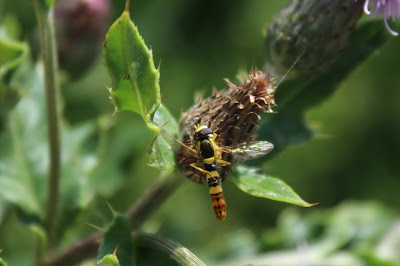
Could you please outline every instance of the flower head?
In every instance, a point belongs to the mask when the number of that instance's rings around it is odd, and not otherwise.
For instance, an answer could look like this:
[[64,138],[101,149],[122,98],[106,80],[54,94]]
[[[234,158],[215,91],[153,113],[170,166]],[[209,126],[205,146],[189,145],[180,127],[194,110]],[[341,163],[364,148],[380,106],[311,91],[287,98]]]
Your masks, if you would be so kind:
[[382,17],[384,20],[385,26],[390,33],[395,36],[399,35],[398,34],[398,33],[392,30],[389,26],[387,21],[390,16],[394,22],[395,18],[400,17],[400,0],[366,0],[364,4],[364,12],[369,15],[371,13],[368,8],[370,2],[374,3],[373,4],[373,10],[372,15]]
[[292,1],[278,13],[268,29],[265,41],[265,45],[269,64],[273,67],[273,72],[282,77],[301,54],[307,47],[307,51],[289,73],[289,77],[301,80],[309,80],[313,77],[328,70],[336,61],[341,55],[348,43],[358,21],[363,16],[363,1],[347,0],[336,1],[328,0],[299,0]]
[[[195,132],[194,125],[207,125],[213,132],[218,134],[218,145],[223,146],[233,146],[243,143],[254,141],[256,137],[255,131],[258,127],[261,113],[273,113],[272,107],[276,106],[274,98],[274,94],[276,89],[274,78],[256,69],[252,69],[247,77],[243,76],[243,79],[240,85],[236,85],[226,79],[228,87],[220,91],[214,90],[212,96],[203,100],[201,99],[192,107],[186,112],[182,114],[180,121],[180,130],[184,133],[182,141],[190,146],[193,141]],[[205,183],[207,179],[203,173],[200,173],[190,165],[195,163],[199,160],[183,146],[178,152],[178,164],[185,168],[185,173],[188,178],[197,183]],[[223,182],[230,166],[223,166],[221,170],[221,176]],[[231,162],[233,166],[235,163],[229,156],[229,154],[222,154],[222,159]]]

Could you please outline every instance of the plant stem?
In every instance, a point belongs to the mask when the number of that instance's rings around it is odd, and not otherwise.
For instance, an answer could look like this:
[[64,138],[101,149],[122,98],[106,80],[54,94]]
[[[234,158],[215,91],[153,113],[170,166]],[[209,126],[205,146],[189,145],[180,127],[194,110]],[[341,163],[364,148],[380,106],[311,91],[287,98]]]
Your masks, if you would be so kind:
[[[137,230],[173,193],[178,187],[182,180],[185,180],[181,176],[174,173],[166,172],[162,172],[161,176],[155,181],[152,185],[130,209],[125,214],[130,218],[132,231]],[[100,245],[102,236],[101,232],[97,232],[68,249],[62,253],[57,255],[41,264],[41,266],[72,265],[76,264],[88,258],[96,257],[98,249]]]
[[131,235],[139,240],[139,245],[149,245],[165,252],[172,258],[181,265],[202,266],[207,265],[202,261],[194,254],[189,250],[183,246],[176,242],[156,234],[142,233],[138,233]]
[[48,181],[47,202],[45,223],[48,236],[48,249],[53,250],[56,240],[56,232],[59,196],[60,184],[61,144],[60,128],[61,118],[60,97],[58,77],[58,63],[54,21],[54,12],[53,8],[47,8],[42,0],[32,0],[37,17],[40,35],[41,47],[41,54],[44,64],[46,101],[47,111],[47,117],[50,161]]
[[163,171],[160,176],[153,184],[142,196],[125,214],[130,218],[131,222],[131,227],[132,231],[138,230],[145,220],[146,220],[154,213],[169,196],[173,194],[173,193],[179,185],[182,180],[185,180],[181,176],[171,172]]

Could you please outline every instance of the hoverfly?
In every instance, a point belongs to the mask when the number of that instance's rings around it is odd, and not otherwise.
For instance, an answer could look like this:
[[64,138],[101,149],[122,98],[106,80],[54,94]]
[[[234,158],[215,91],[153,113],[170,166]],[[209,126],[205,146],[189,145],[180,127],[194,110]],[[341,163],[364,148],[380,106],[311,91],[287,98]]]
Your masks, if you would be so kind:
[[[207,125],[196,125],[193,138],[188,145],[183,143],[178,140],[178,142],[188,150],[192,156],[190,159],[195,161],[189,164],[194,169],[201,173],[202,176],[191,180],[197,183],[203,183],[207,182],[212,201],[212,205],[216,216],[222,222],[226,217],[226,205],[221,186],[221,172],[223,167],[227,167],[233,164],[237,164],[247,160],[257,159],[269,153],[273,149],[274,145],[266,141],[258,141],[246,142],[231,146],[219,146],[217,142],[218,135],[211,130]],[[222,159],[226,154],[230,158],[231,162]]]

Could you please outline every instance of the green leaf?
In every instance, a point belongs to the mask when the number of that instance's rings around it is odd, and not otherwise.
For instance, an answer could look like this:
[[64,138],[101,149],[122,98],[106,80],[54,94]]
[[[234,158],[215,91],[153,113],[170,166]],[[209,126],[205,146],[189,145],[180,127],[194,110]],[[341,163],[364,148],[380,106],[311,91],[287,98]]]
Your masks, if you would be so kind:
[[391,261],[387,259],[383,259],[376,256],[371,252],[369,252],[367,253],[358,255],[363,259],[364,263],[364,265],[369,265],[388,266],[398,266],[400,265],[400,261],[399,260],[395,260]]
[[[305,141],[310,138],[313,134],[305,123],[304,116],[305,112],[310,108],[320,103],[330,97],[339,86],[342,81],[358,66],[375,51],[381,47],[388,39],[388,34],[382,30],[381,21],[371,21],[357,28],[352,34],[348,44],[340,56],[325,73],[317,76],[308,81],[294,80],[286,80],[282,82],[276,92],[275,97],[278,106],[274,109],[278,113],[267,116],[262,126],[258,132],[261,139],[266,139],[275,145],[275,150],[280,150],[287,146],[299,143]],[[312,53],[312,51],[306,51],[306,53]]]
[[0,197],[16,205],[28,216],[35,217],[33,220],[41,220],[44,215],[43,209],[46,187],[45,183],[47,162],[48,162],[47,149],[45,142],[46,137],[44,99],[43,90],[43,80],[39,72],[35,71],[35,84],[10,114],[4,134],[0,137],[0,144],[1,148],[0,153]]
[[0,258],[0,266],[7,266],[7,264],[4,260]]
[[[22,28],[20,24],[20,22],[16,16],[10,14],[11,12],[9,14],[2,17],[0,28],[0,39],[15,40],[20,40],[22,36]],[[0,3],[0,8],[1,10],[2,6]]]
[[259,174],[256,169],[243,166],[239,166],[235,169],[234,176],[235,174],[234,180],[237,186],[243,191],[253,196],[267,198],[273,200],[285,202],[304,207],[311,207],[317,204],[311,204],[306,202],[302,199],[285,183],[283,181],[276,178],[268,177],[263,174]]
[[18,83],[18,79],[15,74],[16,70],[28,59],[29,50],[27,45],[22,43],[3,38],[0,38],[0,106],[0,114],[4,114],[13,108],[18,101],[20,97],[20,91],[25,84]]
[[[33,72],[33,85],[11,112],[5,124],[4,132],[0,136],[0,198],[16,206],[20,211],[21,221],[30,227],[35,234],[43,237],[43,220],[47,197],[47,182],[49,161],[48,150],[47,127],[43,78],[40,65]],[[72,225],[79,213],[86,208],[97,194],[110,196],[123,182],[118,168],[121,156],[121,152],[113,150],[113,146],[108,141],[107,125],[97,125],[93,122],[88,122],[72,127],[62,127],[62,137],[61,148],[63,161],[61,170],[60,219],[59,233],[61,237],[68,227]],[[114,154],[111,158],[108,154]]]
[[107,264],[113,266],[120,266],[119,260],[118,259],[116,255],[114,254],[109,254],[105,256],[96,263],[99,264]]
[[155,114],[153,120],[153,124],[148,123],[149,130],[153,132],[153,141],[150,142],[150,145],[148,159],[148,165],[156,168],[169,171],[173,171],[177,169],[176,158],[177,142],[171,138],[168,134],[164,132],[160,132],[160,127],[167,123],[163,128],[167,132],[177,138],[178,132],[178,125],[174,118],[164,106],[160,105]]
[[[0,260],[0,266],[7,266],[7,264],[1,257]],[[3,249],[0,249],[0,255],[2,253]]]
[[56,0],[45,0],[45,3],[48,8],[52,7],[55,1]]
[[26,44],[1,38],[0,39],[0,54],[2,55],[0,58],[0,79],[3,78],[6,73],[20,64],[27,57],[28,53],[28,48]]
[[118,245],[117,245],[112,254],[108,254],[104,256],[104,257],[97,261],[97,264],[107,264],[113,266],[120,266],[120,264],[117,255],[116,257],[116,253],[118,249]]
[[[109,265],[118,265],[120,264],[115,264],[119,261],[121,265],[133,265],[133,259],[132,255],[133,249],[133,242],[131,237],[130,228],[130,223],[129,218],[123,215],[117,213],[113,213],[113,221],[111,225],[103,232],[103,237],[98,256],[98,263],[102,263],[101,260],[109,261],[114,264]],[[115,254],[115,257],[111,256]]]
[[160,104],[159,71],[155,68],[153,60],[152,51],[147,48],[134,23],[132,22],[128,11],[124,11],[120,17],[116,20],[110,28],[106,36],[103,47],[103,53],[105,64],[111,78],[112,84],[110,91],[111,97],[117,111],[128,110],[135,112],[141,115],[146,122],[150,122],[153,115]]
[[103,197],[109,197],[117,189],[122,186],[123,181],[119,166],[122,157],[124,156],[123,151],[116,149],[110,141],[111,136],[108,127],[109,119],[96,124],[89,122],[64,130],[62,146],[64,163],[62,167],[62,191],[60,233],[65,233],[67,228],[71,227],[79,214],[88,207],[97,194]]

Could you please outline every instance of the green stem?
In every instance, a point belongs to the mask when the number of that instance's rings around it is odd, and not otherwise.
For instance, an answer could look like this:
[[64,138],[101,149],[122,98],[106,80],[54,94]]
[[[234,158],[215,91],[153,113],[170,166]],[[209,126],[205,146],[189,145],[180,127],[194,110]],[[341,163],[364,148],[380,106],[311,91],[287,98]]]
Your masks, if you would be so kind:
[[130,218],[131,222],[131,227],[132,231],[138,230],[145,220],[146,220],[155,212],[176,189],[184,178],[181,176],[171,172],[163,171],[158,179],[153,184],[142,196],[125,214]]
[[[184,178],[176,173],[162,172],[162,174],[132,207],[127,211],[126,215],[130,218],[132,231],[137,230],[153,213],[157,211],[160,206],[172,195]],[[41,264],[41,266],[72,265],[74,265],[88,258],[96,257],[101,242],[102,232],[97,232],[61,253],[48,260]]]
[[135,238],[139,240],[139,245],[149,245],[154,248],[159,249],[167,253],[173,259],[181,265],[202,266],[207,265],[202,261],[194,254],[189,250],[180,244],[176,242],[166,238],[159,235],[146,233],[135,233],[131,235]]
[[46,214],[46,218],[45,223],[48,236],[48,249],[53,250],[56,240],[56,232],[58,208],[60,184],[61,144],[60,128],[61,118],[60,97],[58,77],[58,64],[56,42],[54,23],[54,12],[53,8],[47,8],[41,0],[32,0],[38,21],[41,45],[41,55],[44,63],[45,83],[47,114],[49,144],[50,162],[48,182],[48,188]]

